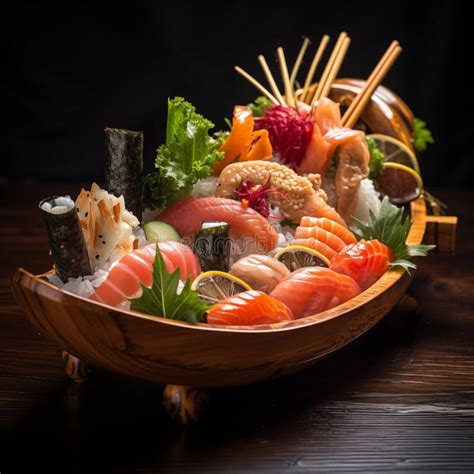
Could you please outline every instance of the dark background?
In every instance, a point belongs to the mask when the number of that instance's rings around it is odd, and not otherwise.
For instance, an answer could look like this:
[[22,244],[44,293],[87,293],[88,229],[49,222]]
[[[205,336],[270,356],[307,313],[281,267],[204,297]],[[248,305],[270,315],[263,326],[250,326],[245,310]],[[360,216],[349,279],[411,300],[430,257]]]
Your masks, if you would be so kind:
[[[223,2],[221,7],[206,7],[200,2],[128,2],[81,2],[51,6],[17,3],[4,18],[6,61],[2,82],[5,143],[0,178],[13,181],[90,180],[103,178],[104,126],[145,131],[145,168],[152,169],[155,148],[163,141],[167,97],[181,95],[190,101],[219,128],[225,127],[223,117],[231,116],[233,104],[250,102],[257,92],[232,70],[238,64],[262,79],[256,56],[263,52],[275,68],[274,51],[283,44],[290,65],[294,60],[304,34],[313,39],[312,54],[323,33],[330,33],[333,42],[340,31],[346,30],[353,40],[340,75],[366,78],[392,39],[398,39],[405,50],[385,82],[407,101],[416,115],[427,121],[437,142],[422,157],[422,167],[427,186],[471,187],[474,181],[473,139],[472,135],[473,87],[468,82],[465,63],[468,53],[468,3],[451,1],[437,2],[415,2],[395,2],[288,2],[284,9],[272,3]],[[300,80],[304,77],[309,60],[309,53]]]

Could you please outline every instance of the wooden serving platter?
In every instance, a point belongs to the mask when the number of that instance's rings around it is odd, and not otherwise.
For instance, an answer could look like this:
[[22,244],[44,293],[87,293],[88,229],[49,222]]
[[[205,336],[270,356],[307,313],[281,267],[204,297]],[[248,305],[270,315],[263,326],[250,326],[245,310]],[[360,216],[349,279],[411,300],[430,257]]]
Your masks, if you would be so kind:
[[[122,373],[161,383],[211,387],[240,385],[280,376],[303,368],[342,347],[368,330],[392,308],[404,293],[413,275],[398,270],[387,272],[377,283],[355,298],[339,306],[319,314],[294,321],[250,327],[224,327],[205,324],[189,324],[118,309],[83,298],[62,290],[23,269],[17,269],[13,279],[13,292],[28,318],[40,332],[55,340],[62,349],[91,364]],[[411,205],[413,225],[408,238],[409,242],[414,244],[422,242],[426,224],[426,209],[424,199],[419,199]]]
[[[196,387],[217,387],[243,385],[277,377],[301,370],[344,346],[367,331],[392,309],[404,294],[413,276],[401,270],[387,271],[375,284],[352,300],[322,313],[289,322],[249,327],[235,326],[222,327],[205,324],[189,324],[119,309],[92,301],[57,288],[41,277],[19,268],[13,277],[12,288],[15,296],[30,322],[43,334],[54,340],[64,352],[66,371],[76,382],[83,382],[87,376],[86,364],[168,385],[165,391],[165,403],[173,415],[183,422],[198,418],[199,407],[205,405],[206,398]],[[423,197],[411,203],[412,226],[407,241],[412,244],[422,243],[427,223],[426,205]],[[434,216],[429,216],[431,228],[430,234],[435,235],[439,228]],[[449,234],[442,232],[441,239]],[[453,245],[451,240],[445,246]]]

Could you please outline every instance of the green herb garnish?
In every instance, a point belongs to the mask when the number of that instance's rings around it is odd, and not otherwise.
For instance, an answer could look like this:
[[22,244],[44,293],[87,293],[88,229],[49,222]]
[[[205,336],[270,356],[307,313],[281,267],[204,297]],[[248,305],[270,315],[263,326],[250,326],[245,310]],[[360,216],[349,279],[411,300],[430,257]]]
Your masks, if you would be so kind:
[[417,151],[422,152],[426,150],[428,144],[433,144],[434,142],[431,131],[427,127],[427,123],[419,118],[414,118],[413,125],[413,132],[414,146]]
[[369,167],[369,178],[374,181],[383,174],[384,170],[384,154],[380,148],[375,140],[369,137],[366,137],[368,147],[370,156]]
[[206,303],[202,301],[196,292],[190,288],[190,279],[186,280],[184,287],[178,295],[179,273],[179,269],[177,269],[170,274],[167,270],[158,246],[156,249],[156,254],[153,266],[153,281],[151,289],[141,284],[142,294],[139,298],[130,299],[132,311],[133,310],[152,315],[160,316],[167,319],[171,319],[195,323],[201,321],[204,314],[209,307]]
[[271,107],[272,103],[267,97],[263,96],[258,96],[253,103],[248,104],[248,106],[251,110],[254,117],[260,117],[264,116],[265,112],[265,110]]
[[358,229],[355,233],[359,240],[363,239],[368,240],[376,239],[390,248],[396,260],[390,263],[390,267],[401,267],[408,271],[411,268],[415,269],[416,265],[408,260],[416,256],[426,256],[428,251],[434,248],[436,245],[407,245],[406,240],[412,224],[411,220],[407,217],[403,217],[403,209],[391,204],[387,196],[382,199],[381,211],[377,217],[370,209],[370,221],[368,225],[355,218]]
[[151,209],[164,208],[176,200],[191,193],[193,185],[200,179],[208,177],[212,171],[213,165],[224,157],[224,153],[217,150],[227,135],[221,134],[218,138],[210,137],[209,132],[215,125],[194,110],[196,108],[179,96],[168,101],[168,111],[166,135],[166,143],[157,148],[157,156],[155,162],[156,171],[146,177],[144,183],[144,196],[145,206]]

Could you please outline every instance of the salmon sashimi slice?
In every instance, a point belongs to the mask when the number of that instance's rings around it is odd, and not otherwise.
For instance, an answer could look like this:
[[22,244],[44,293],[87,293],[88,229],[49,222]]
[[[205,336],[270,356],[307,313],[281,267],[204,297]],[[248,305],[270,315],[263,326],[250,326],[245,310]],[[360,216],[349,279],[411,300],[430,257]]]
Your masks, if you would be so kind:
[[306,216],[302,218],[300,223],[300,227],[313,227],[317,226],[335,235],[344,241],[346,245],[357,242],[354,234],[348,229],[337,222],[325,217],[317,218]]
[[368,240],[370,241],[361,240],[360,242],[346,246],[330,261],[330,268],[336,272],[350,276],[358,283],[362,290],[365,290],[378,280],[387,270],[390,262],[394,259],[391,249],[377,240]]
[[171,225],[182,235],[188,235],[197,232],[204,221],[222,221],[229,224],[233,233],[253,238],[259,253],[266,253],[272,250],[276,246],[278,239],[277,233],[264,217],[251,208],[244,208],[240,202],[231,199],[215,197],[201,198],[189,197],[177,201],[162,212],[156,218]]
[[294,319],[292,312],[285,304],[260,291],[251,290],[231,296],[221,301],[215,305],[208,311],[207,320],[208,324],[225,325],[246,325],[271,324]]
[[313,195],[308,198],[300,212],[301,216],[300,216],[298,221],[300,221],[302,217],[306,216],[319,217],[325,217],[329,219],[337,222],[342,226],[346,227],[346,223],[342,217],[340,216],[338,212],[319,196]]
[[343,149],[346,144],[364,137],[364,132],[347,128],[342,126],[339,104],[338,104],[327,98],[322,98],[317,105],[313,117],[313,132],[305,154],[305,157],[298,169],[299,174],[312,173],[324,173],[330,165],[333,156],[337,148]]
[[344,241],[339,237],[318,226],[312,227],[301,227],[301,226],[296,229],[295,234],[296,239],[314,238],[325,244],[331,248],[336,252],[338,252],[346,245]]
[[300,245],[314,249],[322,254],[330,260],[338,253],[338,252],[325,243],[313,237],[309,237],[307,238],[296,238],[291,241],[292,245]]
[[[104,282],[97,288],[91,299],[113,306],[117,306],[121,304],[128,298],[138,295],[141,288],[140,284],[151,287],[153,279],[153,264],[156,253],[156,244],[150,244],[124,255],[111,270]],[[178,242],[169,242],[158,243],[166,269],[170,273],[179,268],[181,280],[193,279],[202,271],[197,258],[189,247]]]
[[313,120],[318,126],[322,135],[327,134],[331,129],[338,128],[342,128],[342,121],[339,104],[335,102],[328,98],[324,97],[318,101],[317,105],[313,114]]
[[289,275],[286,279],[279,283],[269,295],[282,302],[291,309],[295,318],[300,318],[305,316],[314,315],[343,303],[353,298],[359,294],[361,290],[357,283],[349,276],[340,274],[328,268],[320,267],[307,267],[298,270]]

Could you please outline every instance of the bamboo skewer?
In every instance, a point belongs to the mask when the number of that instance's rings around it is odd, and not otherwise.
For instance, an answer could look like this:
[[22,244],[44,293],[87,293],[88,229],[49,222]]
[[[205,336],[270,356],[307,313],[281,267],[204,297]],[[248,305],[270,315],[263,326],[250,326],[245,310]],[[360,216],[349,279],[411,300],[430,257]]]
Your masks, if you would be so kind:
[[239,66],[235,66],[234,69],[241,75],[251,83],[261,92],[272,102],[276,105],[279,105],[279,101],[261,84],[249,74],[241,68]]
[[300,99],[304,102],[308,99],[307,94],[308,96],[308,91],[310,84],[311,84],[320,61],[323,54],[326,48],[330,38],[329,35],[324,35],[315,54],[304,83],[303,91]]
[[258,59],[263,71],[271,88],[273,93],[278,100],[282,105],[287,106],[286,102],[279,90],[269,67],[264,56],[259,54]]
[[355,125],[361,114],[371,98],[376,89],[380,84],[392,66],[402,50],[397,41],[393,41],[367,80],[363,88],[355,98],[347,110],[342,119],[343,126],[351,128]]
[[310,104],[312,104],[319,99],[324,86],[325,86],[327,80],[336,58],[337,58],[340,49],[344,40],[347,35],[345,32],[341,32],[332,51],[331,55],[321,77],[320,81],[319,81],[315,92],[311,100],[310,99]]
[[306,37],[305,37],[292,70],[290,76],[290,84],[293,89],[294,87],[295,81],[299,70],[303,59],[307,49],[310,44],[310,40]]
[[291,106],[295,107],[295,102],[293,90],[291,86],[288,71],[287,65],[284,53],[283,48],[279,47],[277,51],[282,77],[285,88],[285,96],[287,103]]
[[320,95],[318,99],[320,100],[321,98],[326,97],[329,93],[333,83],[337,76],[351,41],[349,37],[346,37],[343,42],[338,55],[336,58],[332,68],[329,74],[326,82],[323,87]]

